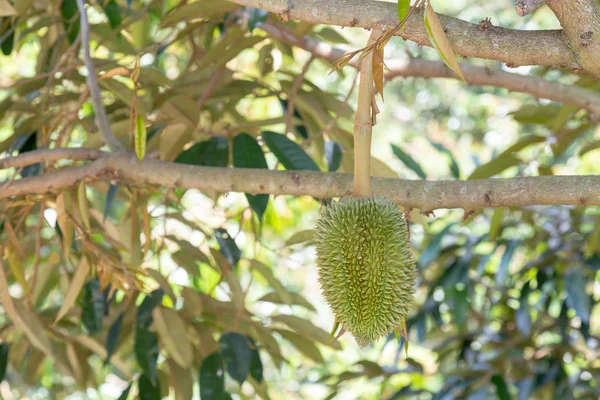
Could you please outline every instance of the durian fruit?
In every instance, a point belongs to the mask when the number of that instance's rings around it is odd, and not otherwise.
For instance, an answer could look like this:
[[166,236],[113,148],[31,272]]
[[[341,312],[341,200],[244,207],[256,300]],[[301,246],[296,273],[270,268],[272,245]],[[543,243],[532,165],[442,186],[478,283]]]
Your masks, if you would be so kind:
[[346,197],[323,208],[316,226],[315,238],[319,279],[322,286],[322,293],[342,328],[352,334],[361,348],[402,325],[413,299],[416,281],[416,269],[411,254],[407,225],[403,214],[394,203],[383,197]]

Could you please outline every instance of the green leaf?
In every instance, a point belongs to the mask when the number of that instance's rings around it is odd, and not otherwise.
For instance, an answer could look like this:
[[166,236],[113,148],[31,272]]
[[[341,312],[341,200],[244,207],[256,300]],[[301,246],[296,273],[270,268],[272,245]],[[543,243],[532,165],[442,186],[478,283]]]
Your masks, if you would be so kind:
[[439,21],[437,16],[429,2],[425,9],[424,18],[424,23],[430,40],[433,47],[437,52],[447,66],[459,76],[462,80],[466,82],[460,68],[453,50],[448,40],[445,32]]
[[287,170],[306,170],[319,171],[319,167],[317,165],[298,144],[288,138],[284,135],[268,131],[264,131],[261,135],[269,148],[281,163]]
[[8,357],[10,347],[8,343],[1,343],[0,346],[0,383],[4,380],[9,360]]
[[224,228],[218,228],[214,230],[216,239],[219,244],[221,253],[222,253],[230,264],[235,268],[241,258],[242,253],[232,237]]
[[503,207],[499,207],[494,210],[491,220],[490,224],[489,237],[491,241],[496,241],[497,237],[500,232],[502,227],[502,223],[506,209]]
[[149,379],[146,375],[142,374],[139,379],[138,384],[139,396],[140,400],[161,400],[162,397],[160,391],[160,385],[157,379],[153,385],[153,381]]
[[119,400],[127,400],[128,397],[133,385],[133,383],[130,383],[126,389],[122,392],[118,399]]
[[121,312],[117,319],[115,321],[110,327],[106,341],[106,349],[107,355],[105,361],[105,365],[108,365],[110,363],[110,359],[116,348],[119,341],[122,325],[124,317],[124,312]]
[[252,339],[248,337],[248,338],[253,346],[251,349],[250,372],[250,374],[258,383],[262,382],[263,378],[263,372],[264,370],[261,358],[260,357],[260,353],[255,343]]
[[461,331],[463,331],[467,320],[468,312],[468,305],[467,292],[466,288],[459,289],[455,287],[451,290],[453,306],[451,310],[454,316],[454,320]]
[[309,320],[293,315],[288,315],[280,314],[272,317],[272,322],[280,322],[285,324],[296,332],[311,340],[315,341],[335,349],[341,349],[341,346],[339,342],[330,340],[329,333],[313,325]]
[[406,154],[403,150],[396,146],[392,144],[391,146],[394,154],[404,165],[416,173],[422,180],[427,178],[426,174],[421,167],[410,155]]
[[222,356],[227,368],[229,375],[240,383],[240,385],[245,381],[250,370],[251,358],[251,350],[248,344],[248,340],[243,335],[233,332],[227,332],[222,335],[219,343]]
[[281,282],[277,279],[273,273],[272,269],[260,262],[256,260],[251,260],[251,265],[252,269],[256,271],[263,276],[268,283],[270,287],[272,287],[282,300],[283,300],[284,304],[291,305],[292,301],[290,296],[288,292]]
[[423,252],[420,259],[418,264],[419,268],[423,268],[427,266],[438,258],[441,250],[442,241],[447,232],[455,225],[449,224],[439,233],[432,238]]
[[541,143],[547,140],[544,137],[535,135],[529,135],[522,138],[500,154],[493,160],[476,168],[475,171],[466,179],[483,179],[491,177],[511,167],[519,164],[521,160],[513,155],[533,144]]
[[106,219],[109,214],[111,206],[114,200],[116,194],[120,186],[112,184],[109,187],[107,194],[106,199],[103,215],[103,219],[106,220]]
[[138,115],[136,121],[136,127],[134,136],[135,150],[137,156],[140,161],[143,160],[146,152],[147,131],[144,118],[142,115]]
[[342,148],[340,144],[334,141],[326,141],[324,146],[325,148],[325,155],[327,160],[328,166],[328,172],[336,172],[339,168],[341,164],[342,160],[343,154]]
[[74,43],[79,35],[80,27],[79,11],[77,5],[76,0],[63,0],[61,6],[61,12],[63,19],[63,24],[66,32],[70,43]]
[[398,16],[399,22],[403,21],[406,17],[407,16],[410,9],[410,0],[398,0],[397,9]]
[[[261,26],[266,20],[269,14],[268,12],[258,8],[250,7],[242,7],[247,13],[243,15],[248,15],[248,30],[252,33],[254,29]],[[249,13],[248,11],[249,8]]]
[[93,280],[86,283],[83,288],[82,321],[83,324],[90,334],[94,335],[102,331],[104,308],[104,298],[103,294],[100,290],[100,282],[97,280]]
[[[13,50],[15,39],[15,27],[13,24],[12,19],[8,17],[3,17],[5,18],[0,18],[0,37],[2,40],[0,43],[0,48],[3,54],[7,56],[11,54]],[[10,30],[10,34],[6,35]]]
[[564,282],[566,293],[567,293],[566,300],[568,307],[576,311],[576,313],[581,319],[584,324],[588,324],[590,320],[591,300],[586,291],[586,279],[582,270],[582,267],[578,265],[569,269],[564,278]]
[[515,313],[515,321],[517,328],[525,337],[529,337],[531,334],[531,326],[532,322],[530,313],[529,302],[528,302],[530,290],[530,282],[528,281],[521,290],[520,298],[519,300],[520,304],[518,308]]
[[206,141],[200,142],[195,144],[188,149],[179,154],[175,162],[179,163],[203,166],[225,167],[228,165],[229,157],[229,147],[227,138],[223,136],[217,135]]
[[289,330],[283,329],[275,329],[274,331],[280,334],[284,338],[290,342],[300,353],[314,361],[318,364],[324,363],[324,360],[320,350],[314,343],[314,342],[301,335]]
[[496,283],[499,285],[504,285],[508,277],[510,264],[515,251],[519,244],[519,240],[511,240],[507,244],[499,265],[498,269],[496,273]]
[[496,387],[496,392],[499,400],[510,400],[511,398],[510,394],[507,387],[506,383],[503,377],[497,374],[496,374],[492,376],[491,381]]
[[104,7],[105,14],[106,14],[110,25],[112,29],[114,29],[120,26],[122,22],[122,19],[119,7],[115,0],[109,0],[107,4]]
[[[291,300],[291,304],[301,306],[306,308],[312,311],[317,311],[304,297],[297,293],[288,292],[287,293]],[[287,304],[285,300],[282,298],[280,293],[275,291],[276,292],[271,292],[261,297],[258,301],[270,302],[276,304]]]
[[521,160],[513,155],[503,153],[495,159],[475,169],[471,175],[466,179],[484,179],[492,177],[498,174],[511,167],[515,166],[519,164]]
[[147,378],[152,382],[157,382],[157,361],[159,353],[159,349],[157,336],[149,330],[153,320],[152,313],[154,308],[161,303],[164,293],[161,289],[157,289],[144,299],[138,309],[136,321],[134,344],[134,350],[138,364],[142,369]]
[[[235,168],[248,168],[269,169],[265,159],[264,154],[260,146],[253,137],[245,133],[241,133],[234,138],[233,145],[233,163]],[[245,194],[248,202],[257,215],[260,222],[268,205],[269,198],[269,194],[261,194],[257,195]]]
[[225,389],[225,382],[224,363],[220,352],[214,352],[205,359],[204,359],[200,369],[199,379],[200,389],[200,398],[203,400],[223,400],[228,399],[228,395]]
[[454,178],[459,179],[460,177],[460,170],[458,165],[452,153],[444,146],[440,143],[434,142],[435,141],[430,141],[433,147],[437,149],[441,153],[445,154],[448,159],[451,174]]

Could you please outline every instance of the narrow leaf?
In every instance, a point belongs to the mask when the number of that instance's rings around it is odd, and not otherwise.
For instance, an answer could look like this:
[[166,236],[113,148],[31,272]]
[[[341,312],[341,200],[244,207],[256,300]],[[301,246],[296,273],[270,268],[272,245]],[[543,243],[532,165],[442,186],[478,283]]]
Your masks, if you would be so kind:
[[124,312],[121,312],[118,317],[111,326],[108,333],[106,341],[106,353],[107,353],[105,361],[105,365],[110,364],[110,360],[116,348],[119,341],[124,317]]
[[83,288],[83,295],[82,314],[81,319],[83,324],[90,334],[96,334],[101,332],[103,324],[104,308],[104,297],[102,292],[100,289],[100,282],[97,280],[93,280],[86,283]]
[[492,376],[491,381],[496,387],[496,392],[499,400],[510,400],[511,398],[510,394],[507,387],[506,383],[503,377],[497,374],[496,374]]
[[408,14],[410,7],[410,0],[398,0],[397,8],[398,18],[400,22],[403,21]]
[[90,265],[85,256],[82,256],[68,288],[67,292],[63,300],[63,302],[55,319],[54,324],[57,324],[70,310],[76,302],[79,294],[83,288],[86,281],[87,281],[90,271]]
[[74,43],[79,35],[80,25],[80,20],[78,16],[79,11],[77,5],[76,0],[63,0],[61,6],[61,12],[63,19],[63,24],[68,38],[70,43]]
[[426,8],[424,15],[424,21],[428,35],[433,46],[447,66],[452,70],[464,81],[466,81],[461,71],[453,50],[448,40],[445,32],[439,21],[438,17],[429,3]]
[[342,161],[343,153],[341,145],[335,141],[326,141],[324,146],[325,148],[325,155],[327,160],[328,166],[328,172],[336,172],[339,168]]
[[226,400],[228,395],[225,389],[225,382],[224,363],[220,352],[215,352],[207,357],[203,362],[200,369],[199,379],[200,389],[200,396],[201,400]]
[[427,178],[426,174],[421,167],[410,155],[406,154],[403,150],[396,146],[392,144],[392,149],[395,156],[407,167],[416,173],[420,178],[425,179]]
[[250,375],[259,383],[261,383],[263,379],[263,373],[264,371],[262,361],[260,357],[260,353],[256,345],[252,339],[248,338],[253,346],[251,349],[250,370]]
[[281,163],[287,170],[306,170],[319,171],[319,167],[317,165],[298,144],[288,138],[284,135],[269,131],[265,131],[261,134],[269,148]]
[[591,301],[589,296],[586,292],[586,280],[581,266],[575,266],[568,271],[565,275],[564,280],[565,289],[567,293],[566,300],[567,305],[572,309],[574,309],[584,324],[588,324],[590,320]]
[[120,186],[112,184],[109,187],[106,198],[106,201],[103,216],[104,221],[107,217],[110,211],[111,206],[114,200],[116,194]]
[[159,353],[158,340],[156,335],[148,329],[152,326],[153,319],[152,314],[155,307],[161,304],[164,292],[160,289],[154,291],[142,301],[138,309],[136,320],[134,347],[137,362],[142,369],[145,375],[153,382],[157,382],[157,361]]
[[502,223],[506,209],[503,207],[499,207],[494,210],[493,214],[491,219],[490,226],[489,236],[491,241],[496,241],[497,237],[500,232],[502,227]]
[[207,141],[200,142],[195,144],[188,149],[184,151],[176,158],[175,162],[194,165],[203,166],[225,167],[228,165],[229,157],[229,146],[227,138],[223,136],[215,136]]
[[4,380],[6,373],[7,368],[9,359],[8,360],[9,349],[10,347],[8,343],[1,343],[0,346],[0,383]]
[[247,340],[243,335],[233,332],[227,332],[222,335],[220,341],[219,341],[221,353],[226,364],[229,375],[240,383],[240,385],[245,381],[249,373],[252,353]]
[[147,131],[144,118],[142,115],[138,115],[136,121],[136,127],[134,136],[135,150],[137,156],[140,161],[143,160],[146,152]]
[[115,0],[109,0],[107,4],[104,7],[105,15],[106,13],[111,28],[115,29],[121,25],[122,19],[119,7]]
[[[235,168],[248,168],[269,169],[265,159],[263,151],[260,146],[253,137],[245,133],[241,133],[234,138],[233,145],[233,163]],[[268,205],[269,198],[269,194],[261,194],[257,195],[245,194],[248,202],[258,217],[260,222]]]
[[241,258],[242,253],[235,241],[231,236],[224,228],[218,228],[214,230],[216,239],[219,244],[221,253],[222,253],[230,264],[235,268]]
[[499,285],[504,285],[506,280],[508,276],[510,263],[514,254],[514,253],[518,246],[519,242],[516,240],[511,240],[506,246],[505,251],[501,259],[501,261],[496,274],[496,283]]
[[140,400],[161,400],[162,397],[160,391],[160,386],[158,380],[154,381],[150,380],[146,375],[142,374],[139,379],[138,383],[138,387],[139,395]]
[[133,384],[134,383],[130,383],[126,389],[122,392],[118,399],[119,400],[127,400],[129,396],[129,394],[132,388]]

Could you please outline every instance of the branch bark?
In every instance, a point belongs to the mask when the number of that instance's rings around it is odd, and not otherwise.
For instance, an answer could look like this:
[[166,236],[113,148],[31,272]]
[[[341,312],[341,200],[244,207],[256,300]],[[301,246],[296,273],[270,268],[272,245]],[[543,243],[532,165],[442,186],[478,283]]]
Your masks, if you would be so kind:
[[559,0],[548,0],[547,3],[563,27],[564,35],[569,46],[574,54],[576,54],[576,61],[582,69],[600,80],[600,3],[596,0],[573,0],[569,1]]
[[[441,23],[456,54],[469,57],[474,57],[501,61],[515,66],[534,65],[566,66],[575,63],[576,57],[567,44],[561,30],[524,31],[495,27],[484,30],[477,24],[473,24],[462,20],[438,14]],[[278,15],[285,20],[297,19],[305,22],[353,27],[391,29],[398,24],[396,3],[369,0],[229,0],[237,4],[259,8]],[[423,10],[416,10],[407,22],[404,30],[397,31],[397,35],[425,46],[431,46],[423,21]]]
[[[40,176],[14,181],[0,193],[0,200],[17,196],[52,193],[71,187],[83,180],[90,182],[106,179],[117,179],[133,185],[157,185],[169,188],[178,188],[240,193],[309,196],[320,198],[341,197],[352,193],[353,175],[304,171],[282,171],[251,169],[204,167],[178,164],[150,159],[139,162],[134,154],[121,153],[108,153],[88,165],[67,168]],[[480,208],[543,205],[600,205],[600,176],[544,176],[522,178],[455,181],[420,181],[384,178],[372,178],[373,194],[385,196],[408,209],[416,208],[426,211],[444,208],[458,208],[468,210],[476,210]]]
[[87,80],[88,85],[95,112],[95,119],[103,139],[109,148],[113,151],[121,151],[125,150],[123,146],[113,134],[102,100],[101,94],[93,62],[90,51],[89,39],[90,29],[84,0],[77,0],[77,4],[80,14],[80,27],[81,41],[84,52],[84,63],[88,71]]
[[8,157],[0,160],[0,169],[15,168],[19,168],[38,163],[39,162],[53,162],[66,159],[74,161],[85,160],[94,160],[100,157],[104,152],[95,149],[79,148],[58,148],[54,149],[46,149],[27,152],[15,157]]
[[[549,81],[533,76],[526,76],[495,69],[470,65],[461,63],[460,68],[467,82],[472,85],[490,86],[506,88],[511,91],[531,94],[536,97],[574,105],[587,110],[596,115],[600,115],[600,93],[595,91],[554,81]],[[300,38],[283,26],[268,21],[260,27],[273,38],[304,49],[315,56],[334,62],[344,55],[345,51],[307,36]],[[445,78],[459,79],[459,77],[442,62],[438,62],[419,59],[411,59],[407,61],[390,61],[385,63],[389,69],[386,73],[387,78],[404,77]],[[357,67],[356,59],[353,59],[349,64]]]

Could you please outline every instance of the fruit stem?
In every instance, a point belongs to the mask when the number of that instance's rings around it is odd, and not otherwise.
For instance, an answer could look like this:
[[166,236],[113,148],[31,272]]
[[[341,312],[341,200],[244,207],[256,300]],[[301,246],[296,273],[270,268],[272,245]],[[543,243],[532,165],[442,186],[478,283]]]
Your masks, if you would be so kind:
[[[360,79],[358,95],[358,103],[354,121],[354,196],[361,197],[368,197],[372,196],[371,187],[370,165],[371,157],[371,141],[373,121],[372,107],[372,103],[374,95],[373,84],[373,63],[374,51],[363,58],[361,62],[360,73]],[[378,29],[373,29],[369,38],[367,46],[371,45],[382,35],[382,31]]]

